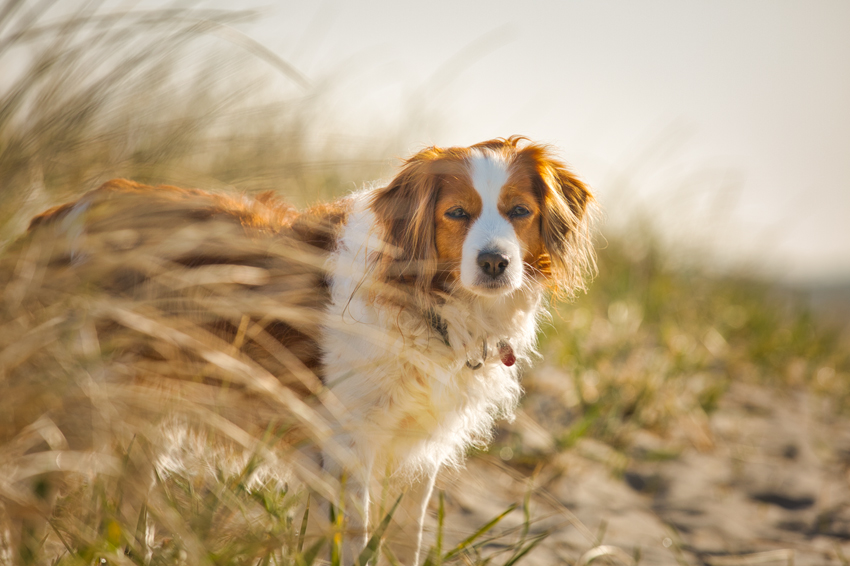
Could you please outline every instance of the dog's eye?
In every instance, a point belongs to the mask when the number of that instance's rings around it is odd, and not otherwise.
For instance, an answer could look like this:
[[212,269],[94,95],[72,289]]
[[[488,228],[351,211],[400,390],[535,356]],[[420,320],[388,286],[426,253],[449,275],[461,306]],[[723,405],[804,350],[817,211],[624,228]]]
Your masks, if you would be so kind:
[[509,218],[521,218],[527,216],[532,213],[530,211],[527,207],[520,205],[516,205],[509,213]]
[[446,212],[445,215],[446,217],[454,219],[468,219],[469,215],[463,208],[459,207],[455,207]]

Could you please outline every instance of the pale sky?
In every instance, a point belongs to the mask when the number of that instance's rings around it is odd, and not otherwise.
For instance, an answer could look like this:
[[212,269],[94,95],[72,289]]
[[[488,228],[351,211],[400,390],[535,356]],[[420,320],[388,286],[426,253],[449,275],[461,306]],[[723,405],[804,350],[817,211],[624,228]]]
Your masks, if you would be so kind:
[[245,29],[316,82],[335,76],[333,112],[343,133],[372,139],[383,132],[411,131],[410,151],[429,144],[460,145],[519,133],[555,145],[567,162],[595,188],[611,225],[618,225],[641,207],[653,224],[682,249],[725,263],[742,263],[791,281],[850,280],[850,4],[847,0],[794,2],[777,0],[685,1],[463,1],[459,0],[280,3],[269,9],[263,21]]

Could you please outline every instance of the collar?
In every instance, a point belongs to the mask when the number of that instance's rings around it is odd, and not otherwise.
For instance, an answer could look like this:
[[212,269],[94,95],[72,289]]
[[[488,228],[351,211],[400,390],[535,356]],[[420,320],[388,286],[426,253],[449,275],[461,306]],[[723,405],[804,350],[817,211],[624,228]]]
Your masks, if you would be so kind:
[[[446,346],[451,347],[449,339],[447,322],[437,313],[435,309],[431,308],[426,311],[425,316],[430,326],[440,337]],[[499,340],[498,345],[500,361],[507,367],[513,366],[516,362],[516,357],[512,347],[506,340]],[[489,337],[485,337],[482,341],[482,356],[480,361],[467,359],[466,366],[473,370],[480,369],[489,356],[488,345]]]

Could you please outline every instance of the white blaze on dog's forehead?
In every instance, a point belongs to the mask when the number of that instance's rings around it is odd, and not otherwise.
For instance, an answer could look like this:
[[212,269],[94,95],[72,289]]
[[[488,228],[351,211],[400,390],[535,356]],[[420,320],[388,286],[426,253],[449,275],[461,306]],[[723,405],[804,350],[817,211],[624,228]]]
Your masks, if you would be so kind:
[[[466,242],[480,238],[489,239],[501,237],[509,237],[513,235],[513,227],[500,213],[498,209],[499,198],[502,189],[509,177],[509,163],[504,155],[488,150],[474,150],[469,159],[471,183],[482,199],[482,210],[480,215],[473,224]],[[475,241],[479,245],[487,245],[486,241]]]
[[522,284],[522,245],[518,238],[510,221],[500,213],[498,206],[501,192],[509,177],[510,160],[502,154],[486,150],[473,150],[468,160],[471,183],[482,199],[482,212],[472,223],[464,241],[461,263],[460,276],[461,283],[469,289],[491,284],[490,278],[484,275],[478,264],[479,254],[485,251],[504,255],[508,260],[508,265],[503,276],[504,285],[503,290],[515,290]]
[[474,150],[469,157],[471,183],[481,197],[485,208],[490,204],[497,204],[501,190],[508,178],[510,164],[504,155],[489,150]]

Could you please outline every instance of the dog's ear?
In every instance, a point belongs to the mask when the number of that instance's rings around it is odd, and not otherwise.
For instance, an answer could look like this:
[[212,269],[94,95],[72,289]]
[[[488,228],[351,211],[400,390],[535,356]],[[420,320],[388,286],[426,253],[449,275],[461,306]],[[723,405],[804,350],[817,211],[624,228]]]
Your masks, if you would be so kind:
[[562,163],[553,157],[545,146],[534,144],[518,150],[518,160],[530,169],[536,192],[541,204],[541,234],[548,257],[545,267],[542,271],[555,291],[566,296],[572,296],[576,290],[584,288],[584,277],[595,270],[595,262],[590,234],[590,226],[594,200],[587,186]]
[[390,283],[414,284],[417,289],[427,291],[437,271],[437,258],[434,215],[440,180],[438,163],[443,151],[433,147],[422,151],[406,161],[401,171],[387,186],[377,191],[372,200],[371,208],[382,231],[386,247],[378,265],[383,281]]

